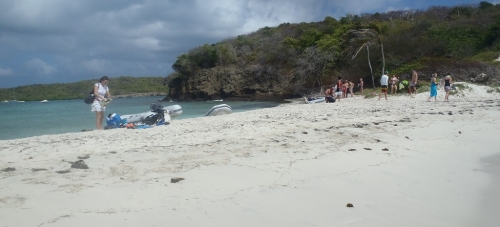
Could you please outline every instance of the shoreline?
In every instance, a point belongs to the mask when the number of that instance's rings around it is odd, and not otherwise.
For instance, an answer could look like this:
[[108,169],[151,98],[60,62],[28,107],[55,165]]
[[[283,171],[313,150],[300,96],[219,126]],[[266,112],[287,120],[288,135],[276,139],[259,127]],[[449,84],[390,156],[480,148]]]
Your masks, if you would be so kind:
[[[112,226],[162,225],[166,223],[185,226],[279,226],[283,225],[294,226],[494,226],[499,220],[495,212],[500,209],[500,197],[496,191],[500,186],[500,152],[497,148],[496,137],[500,131],[500,100],[497,94],[481,93],[473,89],[460,98],[453,96],[450,102],[425,102],[427,94],[419,94],[417,98],[395,97],[387,101],[357,97],[330,104],[284,104],[277,107],[240,112],[222,116],[173,120],[170,125],[143,130],[118,129],[33,137],[0,141],[0,214],[6,226],[69,226],[85,226],[102,223]],[[184,178],[179,182],[171,183],[172,178]],[[353,208],[346,207],[349,202]]]

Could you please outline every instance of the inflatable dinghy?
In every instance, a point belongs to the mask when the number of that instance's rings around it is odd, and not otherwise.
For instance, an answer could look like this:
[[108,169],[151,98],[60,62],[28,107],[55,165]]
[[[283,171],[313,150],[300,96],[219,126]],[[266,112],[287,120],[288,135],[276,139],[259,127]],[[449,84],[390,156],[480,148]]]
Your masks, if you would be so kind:
[[163,108],[164,110],[168,110],[169,112],[170,117],[174,117],[178,116],[182,114],[182,107],[179,105],[170,105],[172,106],[168,106]]
[[320,103],[324,103],[325,101],[325,97],[311,98],[304,97],[305,103],[307,104]]
[[232,113],[232,109],[229,105],[225,104],[221,104],[213,107],[204,115],[207,116],[215,116],[219,115],[230,114]]
[[[147,117],[156,114],[156,113],[152,111],[147,111],[149,112],[145,112],[136,114],[125,115],[121,116],[121,119],[126,119],[127,124],[128,123],[136,123],[141,122]],[[173,106],[169,106],[162,108],[165,112],[165,120],[170,120],[170,118],[178,116],[182,114],[182,107],[179,105],[171,105]]]

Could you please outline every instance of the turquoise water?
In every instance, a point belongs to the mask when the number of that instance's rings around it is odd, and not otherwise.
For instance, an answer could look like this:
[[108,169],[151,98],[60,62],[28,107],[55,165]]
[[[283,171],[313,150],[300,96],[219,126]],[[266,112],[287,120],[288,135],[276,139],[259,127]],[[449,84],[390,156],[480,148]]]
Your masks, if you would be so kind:
[[[35,136],[50,134],[57,134],[75,132],[80,132],[84,129],[95,129],[95,114],[90,111],[90,105],[85,104],[82,100],[66,100],[52,101],[50,99],[48,103],[35,102],[13,103],[0,103],[0,140],[21,138]],[[125,98],[115,99],[106,107],[106,114],[115,113],[122,115],[139,113],[149,111],[149,104],[156,103],[163,106],[176,105],[180,105],[183,110],[183,114],[173,119],[181,119],[201,117],[215,105],[224,104],[231,106],[234,112],[240,112],[257,109],[279,106],[280,103],[266,102],[196,102],[181,102],[177,103],[163,102],[156,102],[164,97],[141,97],[139,98]]]

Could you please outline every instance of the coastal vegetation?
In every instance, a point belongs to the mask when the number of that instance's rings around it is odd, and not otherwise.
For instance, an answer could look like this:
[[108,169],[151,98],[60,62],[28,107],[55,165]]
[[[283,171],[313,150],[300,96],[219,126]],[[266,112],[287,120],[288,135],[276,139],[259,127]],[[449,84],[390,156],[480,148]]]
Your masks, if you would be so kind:
[[169,88],[169,96],[173,99],[186,99],[190,100],[227,98],[232,99],[268,99],[299,96],[316,93],[326,86],[334,84],[338,76],[357,82],[362,77],[365,82],[365,87],[376,87],[380,77],[386,70],[404,79],[408,78],[412,69],[418,72],[421,80],[428,80],[430,75],[435,72],[441,76],[449,72],[455,80],[499,84],[500,62],[494,61],[500,57],[500,4],[495,5],[488,2],[482,2],[474,5],[442,6],[434,6],[424,10],[403,10],[380,13],[355,15],[349,14],[338,19],[327,17],[322,21],[296,24],[284,23],[276,27],[265,27],[249,34],[233,37],[214,44],[207,44],[192,49],[188,52],[179,56],[173,66],[174,72],[164,79]]
[[[83,99],[93,88],[93,85],[100,80],[98,79],[87,80],[71,83],[41,84],[37,84],[24,86],[20,86],[15,88],[6,88],[0,89],[0,101],[13,99],[25,101],[54,100]],[[119,77],[110,78],[110,88],[114,97],[127,96],[158,95],[164,95],[168,92],[168,88],[163,85],[163,77],[139,77],[121,76]]]

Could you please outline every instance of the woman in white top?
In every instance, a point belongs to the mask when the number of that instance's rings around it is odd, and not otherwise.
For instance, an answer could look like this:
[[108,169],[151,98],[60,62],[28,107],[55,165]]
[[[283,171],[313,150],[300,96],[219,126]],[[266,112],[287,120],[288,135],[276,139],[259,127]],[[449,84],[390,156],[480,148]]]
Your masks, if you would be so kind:
[[105,107],[104,103],[111,99],[111,97],[108,86],[107,86],[109,78],[107,76],[103,76],[100,80],[100,82],[95,84],[94,87],[94,101],[92,104],[91,111],[96,113],[96,125],[98,130],[102,130],[103,128],[103,124],[105,112]]

